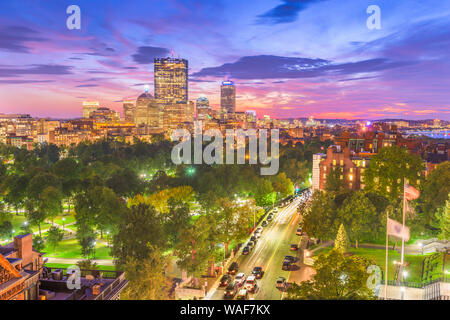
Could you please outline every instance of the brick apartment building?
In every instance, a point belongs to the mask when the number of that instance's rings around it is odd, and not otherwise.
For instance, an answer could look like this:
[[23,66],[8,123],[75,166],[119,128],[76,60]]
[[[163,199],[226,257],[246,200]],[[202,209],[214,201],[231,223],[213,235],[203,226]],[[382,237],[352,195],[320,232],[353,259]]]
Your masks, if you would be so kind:
[[364,170],[368,167],[370,160],[369,154],[364,155],[362,152],[358,155],[353,152],[352,153],[348,147],[343,148],[339,145],[332,145],[327,150],[327,154],[315,154],[313,157],[313,170],[312,179],[313,183],[312,190],[324,190],[325,188],[327,177],[333,169],[337,169],[341,171],[340,177],[346,189],[355,190],[364,188],[363,175]]

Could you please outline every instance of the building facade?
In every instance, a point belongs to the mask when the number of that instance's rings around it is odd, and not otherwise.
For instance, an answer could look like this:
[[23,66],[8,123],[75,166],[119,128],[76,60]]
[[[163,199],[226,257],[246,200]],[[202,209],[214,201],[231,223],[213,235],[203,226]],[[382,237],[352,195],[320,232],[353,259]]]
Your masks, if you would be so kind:
[[184,103],[188,103],[188,61],[184,59],[168,58],[154,58],[154,91],[155,97],[158,101],[160,103],[164,105]]
[[234,114],[236,110],[236,89],[233,81],[227,80],[228,81],[223,81],[221,85],[221,110],[222,116],[225,120],[226,119],[228,114]]

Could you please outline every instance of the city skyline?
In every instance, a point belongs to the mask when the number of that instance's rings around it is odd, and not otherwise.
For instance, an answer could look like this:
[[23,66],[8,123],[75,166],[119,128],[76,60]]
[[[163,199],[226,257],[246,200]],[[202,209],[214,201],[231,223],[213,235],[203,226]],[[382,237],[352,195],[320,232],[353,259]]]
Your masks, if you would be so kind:
[[266,114],[276,118],[300,118],[312,115],[316,118],[367,119],[400,118],[413,120],[438,118],[444,120],[450,120],[449,63],[449,24],[450,4],[434,1],[423,4],[417,1],[401,1],[394,4],[387,1],[376,1],[381,8],[382,30],[370,30],[366,27],[368,0],[356,3],[333,1],[288,1],[275,0],[247,3],[214,1],[189,3],[185,1],[141,1],[134,7],[126,6],[117,1],[77,2],[81,9],[81,30],[68,30],[66,25],[68,1],[48,4],[45,9],[31,2],[26,8],[12,1],[3,1],[0,5],[0,58],[4,61],[0,67],[0,113],[25,113],[40,117],[73,118],[81,116],[80,107],[84,100],[100,101],[100,105],[122,112],[122,101],[128,98],[136,99],[143,91],[145,86],[153,87],[153,59],[173,56],[189,60],[189,101],[205,95],[214,109],[220,109],[220,83],[228,77],[236,84],[236,111],[255,110],[259,117]]

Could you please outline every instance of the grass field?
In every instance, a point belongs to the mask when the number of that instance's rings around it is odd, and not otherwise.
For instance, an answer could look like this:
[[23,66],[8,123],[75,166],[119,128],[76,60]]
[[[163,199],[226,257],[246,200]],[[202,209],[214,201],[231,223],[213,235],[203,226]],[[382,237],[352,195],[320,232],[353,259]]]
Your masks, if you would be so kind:
[[[73,265],[70,264],[54,263],[46,263],[45,266],[53,268],[67,268]],[[97,266],[98,270],[112,271],[116,271],[116,267],[114,266],[105,266],[99,265]]]
[[[76,259],[77,258],[81,259],[84,258],[81,253],[81,247],[76,239],[72,239],[68,240],[64,240],[60,242],[56,250],[47,246],[44,248],[43,252],[45,252],[47,257],[62,258],[72,258]],[[112,259],[109,253],[110,249],[109,247],[99,241],[97,241],[95,252],[95,259]]]
[[[408,274],[405,280],[409,282],[421,282],[422,268],[422,261],[428,255],[405,255],[404,259],[407,264],[406,270]],[[348,251],[358,256],[360,256],[368,260],[372,260],[375,264],[379,266],[384,274],[385,270],[385,260],[386,262],[385,250],[378,249],[358,248],[352,248]],[[400,262],[401,258],[401,254],[393,250],[389,250],[388,255],[388,279],[393,281],[394,277],[395,266],[394,261]],[[315,256],[316,254],[329,252],[333,247],[325,247],[327,248],[322,248],[315,252]]]

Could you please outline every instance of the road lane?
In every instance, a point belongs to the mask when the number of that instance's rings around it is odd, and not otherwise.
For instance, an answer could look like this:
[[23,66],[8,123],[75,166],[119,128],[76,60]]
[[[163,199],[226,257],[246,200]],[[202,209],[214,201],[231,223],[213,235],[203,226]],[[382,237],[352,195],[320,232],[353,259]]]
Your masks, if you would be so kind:
[[[290,245],[294,243],[299,244],[302,238],[296,235],[296,232],[300,218],[296,211],[300,203],[300,199],[295,199],[294,201],[274,214],[274,219],[267,227],[263,228],[262,235],[249,255],[241,255],[236,260],[239,264],[239,272],[244,272],[248,277],[255,266],[259,266],[263,268],[264,274],[263,278],[258,281],[259,290],[254,294],[249,295],[258,300],[267,300],[280,299],[283,295],[275,286],[275,282],[278,277],[282,276],[289,280],[290,272],[281,269],[285,255],[289,255],[296,256],[296,251],[290,251]],[[219,288],[209,295],[213,300],[218,300],[223,299],[224,288]],[[295,262],[296,268],[299,268],[299,263]],[[299,270],[295,270],[291,272],[299,272]]]

